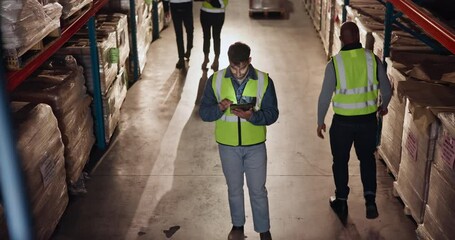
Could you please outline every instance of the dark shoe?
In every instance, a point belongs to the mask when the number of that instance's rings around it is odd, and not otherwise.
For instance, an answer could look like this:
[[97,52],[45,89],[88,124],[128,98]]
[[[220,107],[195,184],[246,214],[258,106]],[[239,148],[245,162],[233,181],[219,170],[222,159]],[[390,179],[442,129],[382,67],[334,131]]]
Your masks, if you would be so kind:
[[379,214],[378,213],[377,206],[375,202],[368,202],[364,205],[366,205],[366,218],[369,219],[373,219],[377,218]]
[[244,240],[244,228],[243,226],[239,227],[233,226],[228,236],[228,240]]
[[185,54],[184,53],[184,57],[188,60],[190,59],[191,54],[191,50],[187,50]]
[[266,231],[268,232],[260,233],[260,240],[272,240],[271,234],[270,231]]
[[344,225],[346,225],[347,221],[348,211],[347,200],[342,200],[335,198],[337,197],[332,196],[329,201],[331,207],[337,215],[343,224]]
[[185,63],[184,59],[179,59],[179,60],[176,65],[176,68],[179,69],[183,69],[185,67]]
[[215,59],[211,66],[211,69],[215,70],[213,71],[218,71],[219,65],[219,63],[217,59]]

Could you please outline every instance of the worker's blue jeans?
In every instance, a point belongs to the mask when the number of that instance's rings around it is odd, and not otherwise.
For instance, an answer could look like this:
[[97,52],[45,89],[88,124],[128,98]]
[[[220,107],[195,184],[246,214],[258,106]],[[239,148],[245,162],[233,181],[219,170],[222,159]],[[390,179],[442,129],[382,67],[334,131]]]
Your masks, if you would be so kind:
[[244,174],[246,177],[254,223],[254,230],[257,232],[265,232],[269,230],[270,226],[268,201],[267,192],[265,185],[266,181],[267,165],[267,156],[265,143],[244,147],[240,146],[234,147],[219,144],[219,151],[223,170],[228,187],[228,194],[232,223],[235,226],[243,226],[245,222],[244,191],[243,192],[244,178]]

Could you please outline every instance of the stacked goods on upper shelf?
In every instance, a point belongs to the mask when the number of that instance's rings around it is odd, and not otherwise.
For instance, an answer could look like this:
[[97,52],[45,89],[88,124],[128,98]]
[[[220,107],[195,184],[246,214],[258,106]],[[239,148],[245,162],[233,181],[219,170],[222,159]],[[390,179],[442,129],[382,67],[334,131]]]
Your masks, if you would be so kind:
[[130,51],[130,47],[128,25],[128,20],[127,15],[118,13],[113,13],[111,14],[100,14],[96,15],[96,20],[97,32],[110,32],[114,31],[116,35],[116,48],[118,52],[113,52],[117,54],[111,54],[111,58],[117,58],[119,73],[121,70],[121,68],[128,66],[127,60],[129,56]]
[[87,95],[84,81],[83,71],[81,67],[77,65],[76,61],[72,56],[67,56],[62,64],[54,60],[51,66],[45,66],[36,72],[35,76],[31,77],[22,83],[16,90],[11,93],[11,98],[15,101],[23,101],[35,103],[45,103],[51,106],[54,114],[58,121],[58,125],[62,135],[63,142],[65,146],[65,165],[68,185],[71,193],[75,193],[84,192],[83,179],[82,171],[89,158],[90,152],[95,140],[93,133],[93,121],[89,106],[91,102],[91,98]]
[[34,51],[38,51],[42,49],[44,44],[42,40],[60,27],[60,17],[62,13],[62,6],[58,3],[49,3],[44,6],[36,0],[2,0],[0,12],[1,20],[1,27],[3,47],[6,60],[6,65],[8,69],[17,70],[22,68],[27,56],[21,57],[26,54],[33,55]]
[[[395,178],[398,178],[399,167],[401,160],[403,124],[405,114],[406,100],[404,96],[404,93],[399,91],[398,86],[401,81],[412,80],[419,80],[417,74],[411,74],[416,66],[428,64],[439,64],[447,66],[453,66],[455,63],[455,56],[444,56],[432,54],[428,54],[405,52],[395,52],[394,55],[386,59],[387,67],[387,74],[391,83],[393,91],[393,95],[388,107],[388,114],[383,118],[382,125],[381,143],[378,148],[379,154],[384,161]],[[430,82],[441,82],[437,79],[434,79]]]
[[[111,55],[112,49],[116,49],[116,35],[114,31],[108,34],[97,34],[97,44],[99,68],[101,93],[106,92],[114,80],[118,72],[118,64],[111,59]],[[90,51],[90,42],[87,35],[84,34],[78,35],[77,34],[69,40],[62,48],[57,51],[56,55],[71,55],[75,57],[78,63],[82,65],[84,69],[84,74],[86,79],[86,83],[89,93],[93,95],[94,88],[93,83],[94,76],[93,67]]]
[[[139,67],[138,71],[142,72],[145,66],[147,59],[147,52],[149,48],[152,41],[153,35],[152,12],[152,8],[151,1],[141,0],[135,0],[136,32],[136,37],[137,55],[138,61]],[[130,4],[130,0],[111,0],[104,6],[103,10],[107,12],[118,12],[127,13],[129,19]],[[133,69],[128,69],[127,73],[133,73]],[[131,33],[133,33],[131,29],[127,30]]]
[[455,206],[452,204],[455,200],[455,169],[454,165],[455,155],[455,109],[449,112],[449,109],[439,109],[436,113],[441,124],[438,130],[438,137],[436,142],[434,157],[434,163],[431,167],[428,198],[425,210],[424,222],[418,226],[417,232],[421,239],[427,239],[450,240],[455,234],[455,230],[452,223],[455,216]]
[[62,19],[66,19],[71,16],[84,7],[91,4],[92,2],[92,0],[59,0],[58,2],[63,6],[62,15]]
[[[66,177],[65,170],[64,147],[57,121],[50,106],[45,104],[33,104],[22,102],[12,102],[11,106],[15,132],[17,137],[17,149],[27,189],[30,205],[31,214],[34,225],[33,229],[36,239],[49,239],[58,223],[68,203],[68,193],[65,178]],[[3,228],[0,232],[0,238],[5,240],[4,232]],[[0,228],[5,226],[0,225]]]

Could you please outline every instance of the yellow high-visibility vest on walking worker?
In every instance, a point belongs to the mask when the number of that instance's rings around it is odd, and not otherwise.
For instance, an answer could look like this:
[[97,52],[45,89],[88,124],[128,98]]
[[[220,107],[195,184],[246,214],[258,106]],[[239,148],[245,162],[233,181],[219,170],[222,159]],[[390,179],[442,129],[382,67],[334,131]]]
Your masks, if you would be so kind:
[[[231,146],[243,146],[252,145],[265,142],[266,138],[266,126],[260,126],[254,125],[246,120],[238,117],[231,113],[230,108],[228,108],[222,117],[215,122],[215,136],[218,143]],[[213,76],[212,87],[219,103],[222,99],[228,99],[235,103],[237,103],[236,93],[231,78],[225,78],[226,68],[217,72]],[[259,79],[248,79],[242,95],[244,97],[256,97],[256,104],[254,109],[259,110],[261,106],[261,102],[268,85],[268,74],[257,70],[255,70]]]
[[351,116],[364,115],[376,112],[377,110],[378,89],[377,66],[374,54],[369,50],[368,50],[362,48],[344,51],[341,51],[333,57],[333,61],[336,75],[336,87],[335,94],[332,100],[333,102],[333,109],[336,114],[347,116]]
[[214,7],[210,2],[206,1],[203,2],[202,5],[201,9],[204,11],[214,13],[220,13],[225,12],[225,9],[228,4],[228,0],[216,0],[220,2],[221,6],[220,8]]

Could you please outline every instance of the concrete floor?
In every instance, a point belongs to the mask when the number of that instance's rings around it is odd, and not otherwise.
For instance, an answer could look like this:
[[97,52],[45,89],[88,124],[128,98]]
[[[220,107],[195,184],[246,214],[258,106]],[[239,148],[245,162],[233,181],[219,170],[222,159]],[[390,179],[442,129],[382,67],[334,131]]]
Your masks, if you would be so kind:
[[[132,239],[219,240],[226,239],[231,226],[227,198],[227,190],[213,134],[214,124],[202,122],[198,116],[197,98],[205,81],[213,72],[203,72],[200,67],[203,59],[202,46],[202,32],[199,20],[200,2],[194,2],[195,44],[187,71],[176,71],[177,51],[172,26],[162,32],[160,38],[153,42],[148,53],[148,62],[140,80],[130,89],[122,109],[122,117],[114,140],[105,154],[91,174],[91,179],[86,183],[88,192],[86,196],[72,199],[52,239]],[[326,61],[322,44],[300,0],[287,1],[289,20],[250,19],[248,15],[248,0],[232,0],[228,6],[225,23],[222,33],[222,51],[220,67],[227,67],[227,47],[235,41],[243,41],[252,47],[252,63],[256,68],[269,72],[275,84],[279,102],[280,116],[277,122],[268,128],[268,187],[271,217],[271,230],[274,240],[307,239],[416,239],[414,222],[403,213],[403,204],[392,195],[392,177],[388,174],[382,162],[378,162],[378,195],[377,200],[380,216],[374,220],[366,220],[358,164],[353,151],[350,166],[350,183],[351,191],[349,202],[350,213],[347,228],[343,226],[329,207],[328,200],[334,189],[331,168],[331,157],[328,139],[322,140],[316,137],[316,107]],[[258,233],[254,233],[248,197],[246,193],[247,221],[245,228],[248,239],[259,239]],[[331,111],[325,123],[331,123]]]

